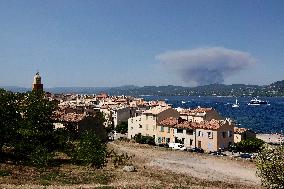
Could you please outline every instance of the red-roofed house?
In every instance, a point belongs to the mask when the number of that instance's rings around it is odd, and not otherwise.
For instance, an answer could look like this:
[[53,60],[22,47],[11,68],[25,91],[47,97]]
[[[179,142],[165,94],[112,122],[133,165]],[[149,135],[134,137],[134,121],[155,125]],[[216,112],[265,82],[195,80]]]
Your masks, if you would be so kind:
[[183,143],[186,147],[191,148],[196,147],[201,148],[206,151],[216,151],[220,148],[225,149],[230,145],[234,143],[234,127],[233,123],[229,120],[216,120],[204,121],[200,123],[187,121],[181,118],[177,118],[169,117],[159,122],[157,128],[155,136],[157,144],[163,144],[172,142],[177,143]]
[[191,109],[184,109],[180,110],[180,117],[188,121],[197,122],[199,123],[206,120],[209,121],[213,119],[217,120],[221,120],[222,118],[220,114],[215,110],[212,108],[204,108],[198,107],[198,108],[190,110]]
[[249,138],[256,138],[256,133],[253,131],[249,129],[244,128],[234,127],[234,143],[241,142],[239,141],[245,140]]

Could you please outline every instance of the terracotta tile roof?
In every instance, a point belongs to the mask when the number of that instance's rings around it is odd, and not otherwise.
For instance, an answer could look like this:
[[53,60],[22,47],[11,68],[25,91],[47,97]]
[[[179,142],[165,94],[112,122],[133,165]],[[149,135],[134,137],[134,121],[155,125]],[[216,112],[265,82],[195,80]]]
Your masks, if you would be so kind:
[[96,98],[108,98],[108,94],[106,93],[102,93],[98,95],[96,95]]
[[234,132],[240,134],[248,130],[249,129],[244,128],[234,127]]
[[225,122],[224,123],[222,119],[221,121],[218,120],[213,119],[209,121],[203,121],[200,123],[200,127],[198,128],[205,129],[216,130],[220,128]]
[[104,105],[99,108],[103,109],[108,109],[110,107],[108,105]]
[[200,123],[183,120],[179,118],[179,119],[173,117],[169,117],[163,120],[158,123],[160,125],[166,126],[170,126],[175,128],[190,129],[202,129],[215,130],[219,129],[222,125],[226,123],[226,121],[224,120],[215,120],[213,119],[209,121],[203,121]]
[[57,112],[57,114],[55,116],[55,120],[65,122],[78,122],[82,120],[86,115],[84,114],[68,113],[67,114],[60,112],[61,113]]
[[150,109],[145,111],[144,114],[151,114],[156,115],[170,108],[169,106],[165,107],[159,106],[155,106],[157,107],[154,107]]
[[166,126],[173,126],[177,124],[178,123],[178,119],[174,117],[169,117],[165,119],[164,119],[158,123],[159,125]]
[[116,99],[115,102],[127,102],[129,100],[125,99]]
[[214,109],[212,108],[202,108],[198,107],[198,108],[190,110],[191,109],[185,109],[181,110],[180,114],[183,115],[194,115],[198,113],[205,113],[210,111]]

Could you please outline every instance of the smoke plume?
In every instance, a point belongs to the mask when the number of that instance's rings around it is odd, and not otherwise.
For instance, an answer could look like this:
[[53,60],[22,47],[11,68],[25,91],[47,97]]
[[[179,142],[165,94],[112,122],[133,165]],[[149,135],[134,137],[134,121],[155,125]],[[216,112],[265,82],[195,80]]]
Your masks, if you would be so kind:
[[256,60],[248,53],[240,51],[225,48],[221,47],[213,47],[211,48],[200,48],[191,50],[171,51],[160,54],[155,57],[156,59],[160,61],[163,66],[177,74],[186,82],[190,83],[194,83],[198,85],[203,85],[215,83],[223,83],[225,78],[231,75],[239,73],[243,69],[256,62]]

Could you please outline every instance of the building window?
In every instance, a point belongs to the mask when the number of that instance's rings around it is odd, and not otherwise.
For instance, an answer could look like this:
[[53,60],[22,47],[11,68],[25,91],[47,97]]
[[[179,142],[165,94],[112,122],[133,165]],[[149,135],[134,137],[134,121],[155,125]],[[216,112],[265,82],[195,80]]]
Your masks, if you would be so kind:
[[139,128],[142,128],[142,126],[143,125],[139,124]]
[[146,130],[148,130],[148,124],[146,124]]
[[131,119],[131,123],[133,123],[133,119]]
[[164,132],[164,127],[162,126],[160,126],[160,132]]
[[160,137],[158,137],[158,143],[161,143],[162,138]]
[[168,131],[166,132],[170,133],[170,127],[166,127],[168,128]]
[[209,139],[213,139],[213,132],[207,132],[208,136]]
[[167,144],[170,143],[170,138],[166,138],[166,142]]
[[191,135],[193,135],[193,130],[192,129],[188,129],[187,131],[186,129],[186,134]]
[[193,139],[190,139],[190,146],[194,145],[193,144]]
[[226,132],[222,132],[223,139],[224,138],[226,138]]
[[198,131],[198,136],[201,137],[202,137],[202,131]]
[[177,129],[177,133],[183,133],[183,129]]
[[146,120],[148,120],[148,115],[146,115]]
[[228,136],[229,138],[232,137],[232,131],[228,131]]

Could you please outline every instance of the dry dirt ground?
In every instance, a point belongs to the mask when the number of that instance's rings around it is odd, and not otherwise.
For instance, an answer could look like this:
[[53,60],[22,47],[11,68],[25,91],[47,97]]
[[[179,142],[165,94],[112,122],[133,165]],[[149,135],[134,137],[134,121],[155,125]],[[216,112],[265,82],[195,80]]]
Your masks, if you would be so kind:
[[170,170],[177,173],[184,173],[189,175],[193,177],[204,179],[211,181],[220,181],[234,183],[239,183],[247,185],[251,185],[255,186],[260,185],[260,179],[255,175],[256,169],[253,163],[247,160],[239,160],[233,159],[229,157],[219,157],[213,156],[206,154],[200,154],[192,153],[181,151],[174,151],[167,149],[155,147],[141,148],[143,146],[135,144],[128,145],[120,145],[117,143],[111,143],[116,148],[139,157],[141,159],[145,159],[145,163],[149,166],[155,167],[166,170]]
[[27,188],[31,189],[44,188],[50,189],[96,188],[174,188],[233,188],[237,189],[242,188],[261,188],[259,179],[255,175],[255,168],[253,162],[232,160],[230,158],[218,157],[213,157],[209,155],[198,154],[178,151],[172,151],[167,149],[133,143],[116,141],[108,145],[109,150],[113,149],[119,154],[126,153],[133,156],[127,163],[132,164],[136,167],[136,172],[122,172],[122,166],[115,168],[110,158],[107,165],[103,170],[96,170],[89,167],[66,164],[62,164],[61,166],[42,170],[24,166],[5,164],[0,164],[0,188],[12,188],[23,189]]

